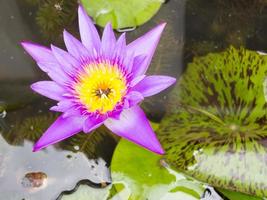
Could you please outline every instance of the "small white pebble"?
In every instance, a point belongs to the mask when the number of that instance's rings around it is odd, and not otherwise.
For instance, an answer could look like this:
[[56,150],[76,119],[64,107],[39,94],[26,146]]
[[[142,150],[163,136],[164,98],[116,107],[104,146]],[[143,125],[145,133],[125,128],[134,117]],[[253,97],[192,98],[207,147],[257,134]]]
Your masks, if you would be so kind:
[[74,148],[74,150],[78,151],[80,149],[78,145],[76,145],[72,148]]

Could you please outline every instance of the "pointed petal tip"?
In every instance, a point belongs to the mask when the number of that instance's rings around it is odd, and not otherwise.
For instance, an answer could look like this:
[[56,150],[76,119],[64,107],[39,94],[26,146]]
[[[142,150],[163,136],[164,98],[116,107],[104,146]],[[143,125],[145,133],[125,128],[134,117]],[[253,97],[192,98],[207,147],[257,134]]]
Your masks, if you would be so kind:
[[170,77],[171,76],[155,75],[151,75],[153,76],[148,76],[146,77],[131,89],[135,90],[133,91],[137,91],[139,92],[145,97],[151,96],[157,94],[166,89],[172,85],[176,82],[176,78]]
[[51,50],[56,49],[58,48],[55,46],[56,45],[51,44],[50,45]]
[[164,150],[162,148],[160,143],[157,138],[155,133],[141,108],[139,106],[135,106],[128,109],[126,109],[122,112],[119,120],[111,119],[112,118],[107,119],[104,123],[106,127],[112,131],[113,133],[130,141],[148,150],[158,154],[164,154]]
[[36,62],[45,61],[50,61],[54,58],[52,58],[50,53],[50,49],[46,47],[39,44],[34,43],[29,41],[21,41],[20,43],[21,45],[24,49]]
[[80,3],[78,7],[78,12],[81,13],[79,12],[84,12],[85,14],[85,9],[84,8]]
[[64,97],[61,95],[65,93],[65,89],[53,81],[39,81],[34,83],[30,86],[32,90],[41,95],[57,101],[59,101],[63,99]]
[[63,29],[63,35],[68,35],[68,31],[65,29]]
[[20,43],[22,47],[26,49],[28,47],[26,46],[34,45],[38,45],[33,43],[33,42],[25,40],[22,40]]
[[86,11],[84,7],[80,5],[78,9],[78,16],[79,28],[80,32],[81,40],[83,44],[86,48],[91,49],[96,48],[98,51],[101,45],[101,41],[97,30],[92,19],[89,16]]
[[39,145],[39,139],[34,145],[32,149],[32,152],[36,152],[39,151],[47,146],[48,145],[44,146],[45,145]]
[[51,111],[59,112],[58,111],[57,106],[53,106],[48,109]]
[[163,22],[158,25],[164,28],[167,24],[167,22]]
[[156,154],[163,155],[165,154],[165,152],[161,146],[160,147],[158,150],[154,151]]
[[72,117],[64,118],[61,116],[57,118],[57,119],[43,134],[35,144],[33,148],[33,151],[38,151],[50,145],[57,143],[74,135],[78,133],[82,130],[82,126],[85,120],[80,117]]
[[32,148],[32,152],[36,152],[42,149],[40,148],[39,148],[34,145],[33,150]]
[[141,144],[139,144],[140,146],[154,153],[161,155],[165,154],[165,153],[159,141],[158,140],[157,138],[155,142],[154,140],[154,144],[152,145],[145,146]]
[[45,46],[39,45],[41,44],[35,43],[30,41],[22,40],[20,43],[23,48],[28,51],[28,49],[31,50],[31,48],[35,47],[39,48],[37,47],[42,48],[48,50],[50,49]]
[[144,55],[146,55],[146,59],[142,62],[140,66],[138,66],[138,69],[136,73],[139,75],[144,74],[147,70],[151,62],[151,60],[153,56],[157,46],[159,42],[163,31],[166,25],[166,23],[164,22],[160,24],[153,28],[149,31],[140,37],[133,41],[127,45],[127,51],[130,52],[134,52],[135,56]]
[[75,37],[73,36],[72,36],[70,32],[65,29],[63,29],[63,36],[64,38],[70,36],[71,37]]
[[38,84],[37,83],[39,82],[36,82],[32,84],[31,83],[30,88],[34,91],[35,91]]
[[106,27],[113,29],[112,28],[112,23],[109,21],[108,21],[105,26]]
[[24,40],[20,42],[20,45],[25,49],[28,43],[29,45],[30,43],[31,42],[25,41]]
[[177,79],[172,77],[168,77],[169,79],[170,85],[175,84],[177,80]]

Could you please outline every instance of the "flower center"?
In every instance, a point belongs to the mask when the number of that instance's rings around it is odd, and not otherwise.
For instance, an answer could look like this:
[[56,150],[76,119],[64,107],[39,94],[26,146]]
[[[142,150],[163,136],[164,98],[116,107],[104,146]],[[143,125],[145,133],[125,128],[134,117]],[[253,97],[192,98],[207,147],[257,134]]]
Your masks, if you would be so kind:
[[122,100],[127,90],[127,81],[124,73],[117,65],[113,65],[108,62],[103,62],[99,63],[91,63],[84,66],[83,71],[79,74],[78,79],[75,86],[75,90],[77,94],[78,99],[86,108],[88,112],[99,112],[100,114],[104,114],[108,112],[113,110]]

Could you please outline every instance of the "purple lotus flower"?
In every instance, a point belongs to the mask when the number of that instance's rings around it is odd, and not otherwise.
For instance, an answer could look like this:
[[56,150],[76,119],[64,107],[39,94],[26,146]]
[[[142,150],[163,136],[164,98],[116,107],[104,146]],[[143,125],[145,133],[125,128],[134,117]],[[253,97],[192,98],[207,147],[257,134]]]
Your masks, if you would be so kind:
[[80,132],[89,133],[103,124],[114,133],[122,137],[132,141],[158,154],[163,154],[164,152],[151,127],[144,113],[138,104],[146,97],[156,94],[165,89],[174,83],[176,79],[166,76],[148,76],[144,75],[147,70],[165,25],[165,23],[159,25],[141,37],[126,46],[125,34],[122,34],[117,41],[114,35],[111,24],[107,24],[103,33],[102,40],[100,40],[97,30],[83,8],[80,6],[78,11],[79,15],[79,25],[81,42],[75,38],[68,32],[64,30],[64,41],[68,52],[65,51],[55,46],[51,45],[51,49],[28,42],[22,42],[22,46],[33,58],[41,69],[48,74],[52,81],[42,81],[34,83],[31,87],[34,91],[51,99],[58,101],[56,106],[51,107],[51,111],[56,111],[62,113],[35,144],[33,151],[39,150],[49,145],[60,141]]

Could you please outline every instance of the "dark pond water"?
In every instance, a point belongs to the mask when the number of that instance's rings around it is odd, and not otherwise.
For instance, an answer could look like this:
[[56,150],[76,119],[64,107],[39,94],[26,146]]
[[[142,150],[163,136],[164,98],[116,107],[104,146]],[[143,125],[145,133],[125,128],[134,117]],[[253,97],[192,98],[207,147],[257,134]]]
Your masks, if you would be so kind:
[[[86,184],[92,187],[102,187],[111,182],[108,168],[112,157],[113,152],[119,139],[104,128],[99,129],[89,136],[81,133],[74,137],[36,153],[31,152],[32,145],[55,118],[57,114],[50,112],[49,107],[55,103],[35,94],[30,90],[29,85],[37,80],[47,80],[46,75],[40,71],[28,55],[24,52],[19,43],[23,40],[29,40],[46,45],[52,43],[63,47],[62,31],[64,27],[78,37],[77,17],[76,13],[77,5],[76,1],[71,1],[65,9],[69,9],[65,20],[49,19],[49,13],[41,13],[39,8],[43,5],[34,4],[35,0],[0,0],[0,120],[0,199],[11,200],[17,199],[50,200],[58,198],[63,191],[71,191],[80,183]],[[179,77],[184,71],[188,63],[192,61],[194,56],[201,56],[211,52],[219,52],[226,49],[231,45],[237,47],[242,46],[249,49],[260,51],[267,50],[267,2],[259,0],[212,0],[171,0],[162,5],[158,13],[146,24],[132,31],[127,33],[127,40],[131,41],[141,35],[160,22],[165,20],[168,24],[163,34],[149,71],[150,74],[163,74]],[[151,121],[160,122],[165,113],[169,112],[167,104],[167,95],[171,90],[147,99],[142,105]],[[55,4],[61,1],[53,0],[46,0]],[[34,179],[38,183],[30,181],[32,176],[38,177]],[[32,184],[38,184],[35,189]]]

